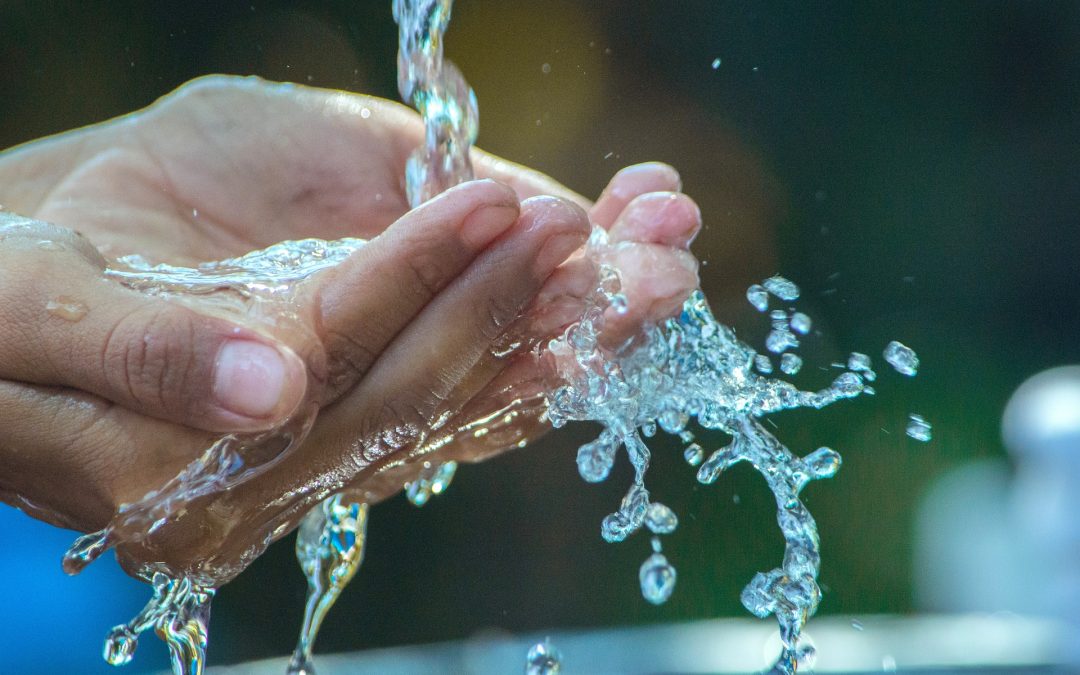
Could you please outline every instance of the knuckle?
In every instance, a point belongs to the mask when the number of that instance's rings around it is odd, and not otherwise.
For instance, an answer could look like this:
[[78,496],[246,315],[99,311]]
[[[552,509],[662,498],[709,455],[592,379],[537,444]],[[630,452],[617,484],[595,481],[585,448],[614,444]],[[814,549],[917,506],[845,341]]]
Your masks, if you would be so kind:
[[430,416],[418,398],[397,397],[392,400],[386,400],[380,406],[374,407],[360,419],[359,425],[362,448],[362,456],[365,462],[372,463],[394,453],[400,452],[413,445],[426,425],[426,421]]
[[448,268],[448,262],[453,256],[443,247],[434,246],[431,242],[426,242],[413,248],[416,249],[405,257],[405,263],[415,285],[428,297],[433,297],[442,289],[449,275]]
[[490,342],[498,338],[504,331],[508,323],[512,321],[518,313],[520,308],[512,300],[501,294],[496,294],[479,302],[475,324],[479,333],[483,339]]
[[330,388],[335,389],[348,387],[358,381],[368,372],[378,355],[374,350],[369,347],[366,340],[340,331],[328,331],[327,336],[327,341],[330,346],[331,362],[329,380]]
[[125,394],[136,404],[147,407],[165,409],[184,409],[184,393],[191,383],[194,365],[195,327],[191,316],[187,311],[177,307],[153,307],[139,309],[123,315],[108,333],[103,349],[102,366],[106,380],[114,391]]

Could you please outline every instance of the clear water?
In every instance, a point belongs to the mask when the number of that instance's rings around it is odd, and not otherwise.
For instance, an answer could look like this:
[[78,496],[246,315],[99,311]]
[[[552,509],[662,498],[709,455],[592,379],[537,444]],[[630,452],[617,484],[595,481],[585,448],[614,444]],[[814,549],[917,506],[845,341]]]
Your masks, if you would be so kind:
[[[610,283],[598,285],[592,309],[548,348],[557,353],[572,353],[575,367],[563,369],[568,381],[550,395],[548,416],[556,427],[574,420],[596,421],[604,427],[597,439],[581,446],[578,455],[579,473],[590,483],[606,478],[621,448],[635,469],[635,478],[617,510],[605,518],[600,533],[608,542],[622,541],[643,526],[670,534],[678,520],[659,517],[668,507],[652,502],[644,482],[651,454],[644,439],[659,429],[679,436],[692,421],[707,429],[723,431],[731,440],[717,449],[697,468],[697,481],[709,485],[736,462],[748,462],[762,474],[776,498],[778,523],[786,542],[784,559],[780,567],[756,575],[740,596],[745,607],[759,617],[776,616],[784,646],[776,671],[793,672],[808,655],[799,645],[799,632],[819,604],[821,592],[817,583],[820,555],[816,523],[799,498],[808,482],[833,476],[842,464],[838,453],[824,446],[800,458],[762,425],[764,415],[798,407],[820,408],[867,392],[861,371],[846,370],[824,389],[804,392],[785,380],[768,378],[754,371],[761,355],[735,337],[734,332],[714,319],[701,292],[694,292],[678,317],[648,328],[643,345],[625,355],[604,352],[597,341],[606,308],[617,291]],[[657,604],[670,598],[677,574],[665,555],[654,550],[641,567],[640,578],[644,599]],[[761,287],[786,302],[797,300],[797,286],[776,276]],[[789,325],[791,315],[781,309],[770,314],[774,332]],[[690,464],[701,455],[701,446],[682,437]],[[588,244],[594,254],[607,244],[599,231]],[[760,310],[760,296],[751,289],[747,299]]]
[[915,352],[910,348],[897,341],[892,341],[886,347],[883,353],[885,360],[898,372],[908,376],[912,376],[916,375],[919,367],[919,360]]
[[358,569],[363,559],[369,506],[344,492],[329,498],[306,515],[299,528],[296,545],[296,554],[308,583],[308,590],[304,617],[299,639],[287,671],[289,675],[313,675],[312,652],[319,629],[328,612]]
[[[799,643],[800,632],[821,601],[817,578],[821,559],[816,523],[799,498],[808,482],[833,476],[842,464],[839,454],[826,446],[799,457],[763,426],[764,416],[791,408],[818,408],[874,391],[869,385],[876,377],[865,354],[852,354],[844,371],[821,390],[805,391],[784,380],[770,377],[775,353],[782,374],[798,373],[802,359],[793,353],[813,327],[810,317],[793,309],[769,309],[771,298],[788,307],[800,297],[797,285],[777,275],[747,289],[748,302],[768,316],[771,326],[762,355],[737,339],[733,330],[715,320],[702,293],[691,294],[677,317],[645,329],[643,338],[632,350],[614,353],[599,346],[606,313],[625,311],[618,270],[598,263],[598,282],[582,318],[546,346],[561,361],[564,383],[546,394],[547,417],[556,428],[573,421],[597,421],[603,428],[596,439],[579,447],[577,459],[580,476],[591,483],[605,480],[621,450],[634,467],[634,479],[618,508],[601,522],[601,537],[610,542],[622,541],[644,526],[656,535],[671,535],[679,522],[671,508],[653,500],[644,482],[652,453],[645,440],[661,431],[678,437],[699,482],[709,485],[734,463],[747,462],[761,474],[777,499],[777,523],[786,542],[781,566],[757,574],[741,593],[744,606],[758,617],[776,616],[784,647],[775,672],[792,673],[812,659],[813,648]],[[425,122],[425,144],[408,159],[406,182],[410,203],[415,205],[472,176],[467,152],[476,136],[478,117],[475,97],[457,69],[442,57],[442,41],[453,3],[448,0],[395,0],[393,10],[400,27],[399,84],[403,98],[417,108]],[[187,268],[151,264],[135,256],[119,260],[108,273],[119,282],[146,293],[184,298],[194,293],[227,309],[272,322],[294,321],[289,300],[308,276],[338,263],[364,244],[362,240],[286,242],[239,258]],[[271,466],[304,439],[316,412],[313,404],[273,433],[223,436],[169,483],[135,503],[123,505],[107,528],[79,539],[65,557],[65,569],[74,573],[117,543],[143,541],[195,499],[233,488]],[[208,559],[199,569],[180,574],[153,564],[139,571],[153,585],[154,596],[138,617],[111,632],[104,649],[107,661],[118,665],[131,660],[139,634],[152,626],[171,648],[174,673],[199,674],[205,662],[206,629],[213,592],[263,551],[256,546],[242,562]],[[296,551],[310,586],[304,624],[289,672],[311,674],[311,651],[321,621],[362,561],[368,506],[347,494],[330,496],[304,518]],[[674,592],[677,574],[656,537],[638,575],[644,599],[663,604]],[[405,490],[418,506],[447,487],[457,466],[430,463]],[[886,361],[905,376],[917,373],[919,359],[911,349],[893,341],[884,352]],[[545,643],[529,651],[526,672],[558,673],[558,654]],[[708,455],[689,427],[692,423],[729,438]],[[606,232],[596,227],[585,254],[597,261],[607,258]]]

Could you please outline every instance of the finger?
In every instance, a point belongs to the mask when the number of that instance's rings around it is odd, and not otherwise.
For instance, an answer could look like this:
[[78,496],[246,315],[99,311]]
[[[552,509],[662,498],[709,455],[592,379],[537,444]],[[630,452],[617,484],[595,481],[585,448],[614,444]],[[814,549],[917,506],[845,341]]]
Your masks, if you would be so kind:
[[102,260],[88,243],[70,230],[24,219],[0,229],[5,236],[0,244],[0,379],[77,388],[154,417],[176,421],[199,429],[234,431],[270,428],[289,416],[303,397],[308,383],[305,365],[294,349],[307,349],[300,341],[285,345],[252,328],[165,299],[136,292],[102,276]]
[[511,186],[522,201],[535,196],[553,196],[570,201],[585,209],[589,209],[592,205],[590,201],[544,174],[478,149],[472,149],[471,157],[477,178],[490,178]]
[[[497,366],[482,375],[470,374],[506,324],[516,317],[559,263],[584,242],[589,227],[584,212],[570,203],[549,197],[525,201],[517,223],[477,259],[410,324],[383,353],[363,381],[346,396],[324,410],[302,450],[284,458],[280,464],[248,483],[239,499],[269,502],[283,494],[295,494],[298,501],[311,491],[341,489],[346,484],[371,471],[377,463],[393,459],[426,438],[440,410],[448,405],[464,405],[456,396],[467,398],[473,393],[458,387],[469,374],[475,388],[483,387],[497,372]],[[453,391],[456,402],[446,401]]]
[[96,396],[77,390],[0,381],[0,489],[9,496],[9,502],[35,517],[73,530],[91,531],[105,527],[121,503],[138,501],[150,489],[164,484],[192,460],[210,442],[210,434],[160,420],[143,417]]
[[390,498],[402,490],[404,483],[415,480],[425,464],[452,461],[473,463],[483,461],[510,449],[524,447],[551,429],[542,416],[546,409],[545,392],[550,390],[549,371],[540,365],[541,358],[534,353],[526,353],[500,364],[502,368],[479,395],[473,397],[446,425],[453,439],[448,442],[440,438],[432,447],[411,451],[402,460],[386,463],[354,484],[350,491],[356,501],[375,503]]
[[687,250],[701,228],[701,216],[699,208],[691,198],[683,194],[674,192],[652,192],[637,196],[629,203],[610,228],[609,240],[613,243],[628,241],[659,244]]
[[[465,402],[498,371],[493,369],[483,378],[472,371],[482,362],[506,327],[521,313],[556,267],[585,242],[589,230],[584,211],[569,202],[545,196],[525,201],[518,223],[416,319],[395,341],[352,396],[359,401],[387,401],[383,411],[423,429],[422,421],[438,410],[454,408]],[[375,428],[382,425],[369,419],[361,427]],[[458,387],[468,377],[472,391]]]
[[331,400],[349,387],[364,374],[382,351],[417,314],[464,271],[487,246],[515,223],[519,212],[518,202],[512,190],[494,181],[486,180],[462,184],[443,193],[407,214],[337,267],[324,275],[315,290],[323,337],[331,362],[329,386]]
[[614,176],[590,211],[591,220],[605,229],[610,229],[619,215],[636,196],[651,192],[677,192],[681,190],[681,181],[677,172],[674,168],[666,164],[655,162],[650,162],[631,166],[623,169]]
[[692,290],[698,286],[697,259],[687,251],[657,244],[634,243],[621,245],[608,254],[607,262],[621,271],[621,292],[626,298],[625,309],[620,311],[608,307],[604,314],[604,327],[599,339],[605,347],[616,349],[638,333],[644,325],[664,320],[676,314]]

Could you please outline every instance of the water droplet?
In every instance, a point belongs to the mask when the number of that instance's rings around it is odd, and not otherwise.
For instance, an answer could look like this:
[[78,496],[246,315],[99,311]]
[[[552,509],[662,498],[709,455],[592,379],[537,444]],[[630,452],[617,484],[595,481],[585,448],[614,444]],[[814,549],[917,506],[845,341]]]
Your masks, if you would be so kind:
[[610,307],[617,313],[621,315],[626,313],[628,310],[627,298],[621,293],[613,296],[610,301]]
[[864,630],[864,626],[860,621],[856,619],[852,619],[850,623],[851,623],[851,627],[855,630],[860,632]]
[[770,332],[766,338],[766,348],[770,351],[778,354],[790,349],[799,347],[799,341],[789,329],[785,326],[781,328],[775,328]]
[[932,426],[925,418],[920,415],[913,413],[909,415],[909,420],[906,429],[907,436],[922,442],[929,442],[932,438]]
[[116,666],[125,665],[131,661],[138,644],[138,637],[125,625],[120,625],[113,628],[106,638],[103,656],[105,661],[111,665]]
[[791,353],[784,353],[781,358],[780,370],[789,375],[797,374],[801,368],[803,363],[802,359],[798,355]]
[[842,462],[841,456],[835,451],[827,447],[821,447],[803,458],[803,463],[809,476],[815,479],[828,478],[836,474],[840,467]]
[[692,443],[685,448],[684,453],[684,459],[689,465],[695,467],[702,463],[704,456],[704,451],[702,447],[696,443]]
[[672,435],[681,433],[684,429],[689,420],[689,416],[681,411],[675,410],[666,410],[659,415],[657,420],[661,428],[667,433]]
[[898,372],[904,375],[911,376],[916,375],[919,365],[919,360],[914,350],[897,341],[893,341],[888,344],[883,353],[886,361]]
[[544,63],[541,67],[541,72],[546,75],[551,73],[551,65],[548,63]]
[[767,291],[783,301],[790,302],[798,299],[801,291],[795,283],[781,276],[777,275],[764,281],[763,286]]
[[721,59],[718,57],[712,61],[711,66],[713,70],[718,70],[721,65]]
[[66,248],[61,243],[50,240],[41,240],[37,242],[37,248],[49,251],[61,251]]
[[370,108],[365,107],[361,107],[360,114],[361,118],[366,119],[370,118],[371,114]]
[[895,658],[891,655],[885,655],[882,659],[882,670],[885,672],[896,672],[897,668],[897,663]]
[[653,502],[649,507],[646,514],[645,522],[648,528],[655,534],[668,534],[674,531],[677,527],[678,523],[678,519],[676,515],[670,508],[663,504],[658,502]]
[[88,310],[87,306],[79,300],[66,296],[61,296],[46,303],[46,310],[52,315],[67,321],[74,322],[78,322],[87,314]]
[[532,646],[527,653],[525,669],[525,675],[557,675],[561,670],[561,663],[562,657],[558,650],[547,640]]
[[773,365],[768,355],[762,354],[755,355],[754,364],[756,369],[759,373],[767,375],[772,373],[773,369]]
[[612,441],[610,436],[602,435],[598,438],[579,447],[577,458],[577,463],[580,475],[585,481],[593,483],[604,481],[609,474],[614,462],[617,447]]
[[791,315],[790,324],[791,328],[796,332],[804,335],[808,334],[812,326],[812,321],[809,316],[801,312],[796,312]]
[[639,576],[642,594],[647,601],[655,605],[660,605],[667,601],[673,592],[676,581],[676,570],[662,553],[653,553],[641,566]]
[[854,373],[846,372],[836,378],[831,387],[834,392],[843,397],[850,397],[855,396],[862,392],[865,386],[861,378]]
[[753,284],[746,290],[746,296],[751,305],[760,312],[766,311],[768,307],[768,293],[764,287],[758,284]]

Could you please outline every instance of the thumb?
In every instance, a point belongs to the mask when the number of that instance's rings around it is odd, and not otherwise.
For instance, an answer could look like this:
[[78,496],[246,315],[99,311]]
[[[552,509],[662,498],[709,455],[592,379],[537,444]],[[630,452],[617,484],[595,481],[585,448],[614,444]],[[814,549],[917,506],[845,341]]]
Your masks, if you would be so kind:
[[140,294],[103,277],[100,257],[90,244],[68,229],[0,214],[0,379],[75,388],[95,394],[137,412],[210,431],[251,431],[271,428],[288,417],[298,406],[308,386],[305,362],[289,347],[253,329],[162,298]]

